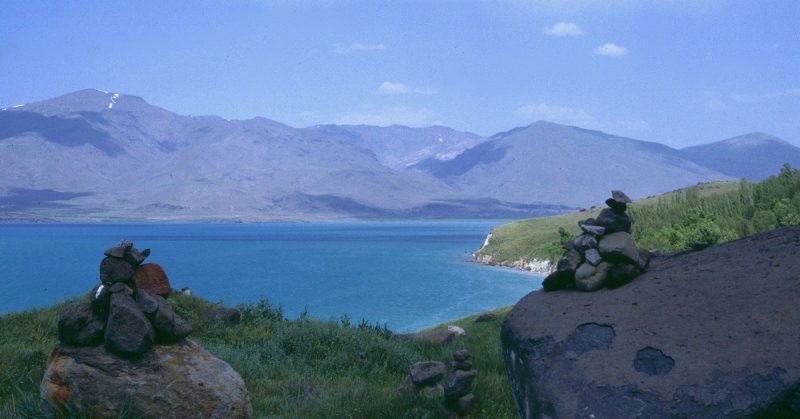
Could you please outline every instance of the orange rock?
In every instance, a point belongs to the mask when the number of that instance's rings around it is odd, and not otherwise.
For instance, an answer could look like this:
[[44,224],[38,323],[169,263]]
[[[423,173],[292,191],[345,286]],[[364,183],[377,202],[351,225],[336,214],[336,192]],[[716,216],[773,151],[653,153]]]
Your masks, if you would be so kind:
[[171,289],[169,281],[165,272],[160,265],[153,263],[149,263],[138,266],[133,277],[137,287],[141,288],[150,293],[155,295],[159,295],[165,298],[168,297]]

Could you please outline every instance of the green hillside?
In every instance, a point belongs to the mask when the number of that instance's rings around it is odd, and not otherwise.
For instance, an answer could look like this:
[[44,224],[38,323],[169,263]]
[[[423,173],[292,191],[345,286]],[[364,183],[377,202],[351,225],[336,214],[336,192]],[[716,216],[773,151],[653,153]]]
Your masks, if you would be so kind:
[[[800,171],[785,165],[779,174],[758,183],[744,181],[708,183],[641,200],[629,205],[629,214],[633,222],[633,234],[639,245],[646,248],[659,248],[667,252],[683,250],[695,242],[718,243],[783,226],[800,223]],[[593,208],[557,216],[516,221],[494,228],[488,244],[475,254],[477,259],[490,259],[490,264],[507,265],[519,260],[556,260],[562,252],[560,245],[562,241],[572,238],[580,232],[577,221],[596,216],[602,208]]]
[[[256,417],[311,418],[392,418],[413,417],[410,396],[396,392],[412,363],[425,360],[437,360],[449,365],[454,351],[465,348],[471,352],[478,373],[473,391],[476,396],[475,417],[514,418],[516,414],[501,355],[500,326],[510,307],[494,311],[499,317],[494,321],[475,323],[476,315],[449,323],[466,329],[466,336],[457,338],[454,343],[439,347],[430,344],[413,342],[374,325],[351,322],[347,317],[327,322],[309,319],[285,320],[281,311],[264,302],[242,307],[242,321],[236,325],[206,320],[200,313],[214,305],[196,297],[174,296],[169,298],[178,313],[192,323],[194,330],[190,337],[216,356],[226,361],[242,376],[250,393]],[[49,308],[9,314],[0,317],[0,417],[43,417],[37,399],[49,352],[57,343],[57,317],[65,303]],[[439,417],[439,399],[418,404],[415,417]]]

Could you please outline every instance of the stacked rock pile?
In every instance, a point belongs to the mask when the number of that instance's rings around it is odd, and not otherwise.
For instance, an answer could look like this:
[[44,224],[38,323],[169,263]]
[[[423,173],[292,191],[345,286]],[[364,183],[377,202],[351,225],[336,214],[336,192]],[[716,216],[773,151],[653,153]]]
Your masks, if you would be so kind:
[[569,288],[576,288],[586,291],[593,291],[603,287],[614,288],[625,284],[647,270],[651,256],[647,250],[638,248],[631,234],[631,221],[626,212],[630,198],[621,191],[612,191],[612,197],[606,200],[608,207],[603,209],[596,219],[588,218],[577,223],[583,232],[571,242],[564,245],[565,251],[557,263],[556,270],[543,280],[544,291],[550,291]]
[[130,241],[124,240],[117,245],[105,251],[105,257],[100,264],[100,283],[90,291],[90,301],[77,302],[69,306],[60,314],[58,324],[58,336],[62,344],[70,346],[95,346],[103,343],[106,350],[114,354],[127,355],[141,354],[149,350],[155,343],[175,343],[185,338],[191,331],[191,325],[176,314],[164,297],[169,294],[169,286],[162,268],[155,264],[141,264],[150,253],[149,249],[139,252]]
[[441,381],[445,373],[445,367],[444,363],[436,361],[424,361],[412,364],[409,369],[409,373],[405,381],[398,390],[401,392],[411,392],[413,402],[421,397],[430,399],[440,397],[444,391]]
[[472,385],[477,373],[473,366],[470,354],[465,348],[454,353],[451,364],[452,370],[448,375],[445,381],[444,388],[444,401],[442,406],[443,412],[446,417],[456,417],[467,414],[473,404],[475,397],[471,390]]

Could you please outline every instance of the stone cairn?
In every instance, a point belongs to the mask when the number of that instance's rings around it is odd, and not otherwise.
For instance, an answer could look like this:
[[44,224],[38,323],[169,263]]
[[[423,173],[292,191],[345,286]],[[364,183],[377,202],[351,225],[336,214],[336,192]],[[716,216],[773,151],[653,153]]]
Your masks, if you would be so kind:
[[477,370],[473,369],[471,355],[465,348],[455,352],[451,364],[452,369],[445,380],[444,387],[444,400],[442,406],[442,413],[447,417],[457,417],[467,414],[474,403],[475,397],[471,390],[473,382],[477,374]]
[[631,234],[631,221],[626,212],[630,198],[621,191],[612,191],[612,197],[605,201],[608,207],[603,209],[596,219],[588,218],[577,223],[583,232],[572,241],[563,246],[565,251],[557,263],[556,270],[544,279],[543,285],[544,291],[552,291],[561,289],[576,288],[585,291],[593,291],[604,287],[613,288],[621,286],[631,281],[636,277],[647,270],[651,256],[647,250],[638,248]]
[[[397,390],[401,393],[411,393],[412,401],[415,402],[421,398],[430,399],[444,398],[442,405],[442,414],[446,417],[456,417],[467,414],[473,404],[475,397],[470,391],[477,372],[473,367],[471,356],[465,348],[455,352],[451,364],[452,371],[445,377],[446,368],[444,363],[437,361],[425,361],[412,364],[404,382]],[[444,377],[444,385],[441,383]]]
[[105,257],[100,264],[100,283],[90,291],[90,301],[77,302],[70,305],[60,314],[58,322],[58,335],[61,343],[70,346],[95,346],[103,343],[107,351],[119,355],[138,355],[146,352],[156,343],[173,343],[183,340],[191,331],[191,325],[177,315],[164,297],[169,295],[170,287],[162,268],[156,264],[142,264],[151,250],[138,251],[130,241],[122,240],[119,244],[105,251]]

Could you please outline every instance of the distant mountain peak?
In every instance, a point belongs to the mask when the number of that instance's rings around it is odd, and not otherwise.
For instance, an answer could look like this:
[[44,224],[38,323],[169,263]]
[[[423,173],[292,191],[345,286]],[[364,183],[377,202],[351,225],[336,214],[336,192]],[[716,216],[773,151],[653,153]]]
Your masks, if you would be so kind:
[[772,135],[760,132],[753,132],[734,137],[721,141],[721,143],[742,147],[749,147],[760,146],[771,143],[774,143],[786,145],[791,145],[788,142]]
[[140,110],[144,108],[161,109],[147,103],[142,97],[114,92],[110,92],[93,88],[88,88],[72,92],[61,96],[32,103],[10,110],[30,111],[49,116],[83,112],[100,112],[118,110]]

